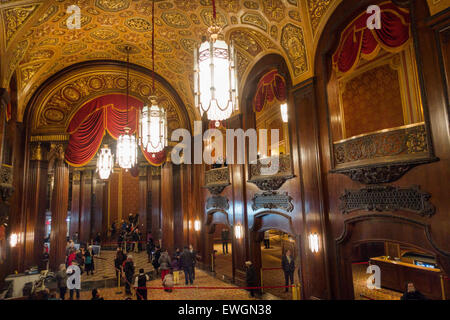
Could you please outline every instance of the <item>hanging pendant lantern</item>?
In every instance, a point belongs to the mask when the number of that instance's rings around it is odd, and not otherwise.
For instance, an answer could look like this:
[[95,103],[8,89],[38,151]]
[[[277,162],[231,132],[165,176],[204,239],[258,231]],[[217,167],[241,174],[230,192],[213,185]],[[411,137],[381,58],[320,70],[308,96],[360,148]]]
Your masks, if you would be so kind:
[[199,48],[194,50],[194,81],[195,103],[199,109],[202,116],[206,111],[208,120],[216,122],[216,127],[220,126],[220,121],[228,119],[234,111],[238,110],[238,101],[237,78],[235,56],[235,51],[232,44],[228,45],[224,40],[218,40],[221,29],[216,22],[216,14],[215,1],[213,1],[213,12],[214,24],[207,30],[210,34],[210,40],[202,43]]
[[167,145],[167,115],[165,109],[162,107],[158,106],[157,102],[156,97],[151,97],[151,106],[145,105],[142,110],[141,114],[140,129],[140,142],[144,149],[149,153],[157,153],[162,151]]
[[125,134],[120,135],[117,142],[117,157],[118,163],[120,167],[127,170],[133,168],[137,163],[137,146],[136,137],[132,134],[130,134],[130,128],[124,127]]
[[99,174],[100,179],[105,180],[107,180],[112,172],[113,172],[114,166],[114,161],[113,156],[111,150],[108,146],[109,145],[104,145],[104,146],[100,151],[97,161],[97,171]]
[[[135,135],[130,133],[131,129],[128,127],[124,127],[124,133],[119,136],[117,143],[117,160],[120,167],[127,170],[133,168],[137,163],[137,143]],[[131,48],[127,46],[126,48],[127,52],[127,91],[126,95],[127,101],[126,118],[126,122],[128,126],[128,113],[129,83],[129,55]]]
[[168,144],[167,139],[167,115],[165,109],[158,105],[158,100],[155,94],[156,93],[155,86],[155,77],[154,73],[155,65],[155,21],[154,16],[155,9],[153,0],[152,5],[152,83],[152,88],[153,96],[150,96],[151,106],[145,104],[141,111],[140,116],[140,123],[139,133],[141,146],[149,153],[153,154],[154,158],[156,153],[162,152]]

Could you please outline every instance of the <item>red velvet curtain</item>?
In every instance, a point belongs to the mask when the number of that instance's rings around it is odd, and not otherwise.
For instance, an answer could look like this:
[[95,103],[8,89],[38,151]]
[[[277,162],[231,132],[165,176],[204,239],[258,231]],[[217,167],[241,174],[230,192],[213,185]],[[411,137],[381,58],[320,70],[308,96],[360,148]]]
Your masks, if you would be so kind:
[[254,99],[253,104],[255,112],[261,112],[268,103],[272,103],[276,99],[280,102],[285,102],[287,98],[286,89],[286,84],[285,80],[278,72],[278,70],[271,70],[262,77],[258,84],[257,90]]
[[362,57],[369,60],[377,56],[381,48],[389,52],[398,52],[404,49],[410,38],[410,15],[406,10],[398,7],[391,2],[387,2],[380,5],[381,13],[381,29],[377,29],[371,30],[367,28],[367,21],[372,14],[364,13],[359,16],[350,24],[345,29],[342,33],[339,45],[333,56],[333,65],[336,71],[343,73],[349,72],[355,69]]
[[[106,130],[116,140],[124,131],[124,127],[129,126],[131,134],[136,132],[139,111],[143,106],[142,102],[129,96],[128,118],[127,122],[127,111],[126,96],[117,94],[104,96],[93,100],[87,103],[73,116],[66,131],[70,134],[69,143],[65,155],[66,162],[75,167],[80,167],[89,163],[96,154],[101,145]],[[155,154],[151,154],[141,149],[145,157],[149,163],[156,166],[160,166],[164,163],[166,156],[165,151]]]

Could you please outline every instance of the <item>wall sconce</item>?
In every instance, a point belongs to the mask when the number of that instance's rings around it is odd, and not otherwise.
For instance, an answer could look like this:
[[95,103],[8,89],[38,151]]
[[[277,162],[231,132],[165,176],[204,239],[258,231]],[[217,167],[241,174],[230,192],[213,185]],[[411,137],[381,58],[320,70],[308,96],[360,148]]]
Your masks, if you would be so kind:
[[317,233],[311,233],[309,236],[309,245],[310,249],[313,253],[317,253],[319,250],[319,238]]
[[235,238],[238,239],[242,239],[243,235],[243,229],[241,225],[239,224],[234,227]]
[[280,108],[282,120],[284,123],[288,123],[288,107],[286,103],[282,104],[281,103]]
[[201,230],[201,224],[200,220],[195,220],[194,223],[194,230],[198,232],[199,231]]
[[10,240],[10,246],[13,248],[17,246],[18,240],[18,234],[14,233],[12,235],[11,233]]

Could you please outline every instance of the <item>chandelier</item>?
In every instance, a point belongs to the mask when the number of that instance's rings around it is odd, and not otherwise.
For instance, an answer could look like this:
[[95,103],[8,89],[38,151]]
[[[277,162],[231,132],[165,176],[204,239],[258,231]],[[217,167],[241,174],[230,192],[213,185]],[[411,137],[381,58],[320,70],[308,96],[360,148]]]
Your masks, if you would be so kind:
[[227,120],[234,111],[238,109],[238,98],[235,53],[233,45],[228,45],[224,40],[218,40],[221,29],[217,24],[216,17],[216,10],[215,1],[213,0],[213,24],[208,30],[210,37],[209,41],[204,41],[199,47],[194,50],[194,81],[195,103],[199,109],[202,116],[206,111],[208,120],[216,122],[216,126],[220,125],[219,121]]
[[97,171],[99,174],[100,179],[105,180],[107,180],[112,172],[113,172],[114,167],[114,163],[113,156],[111,150],[108,146],[109,145],[104,145],[104,146],[100,151],[97,161]]
[[151,106],[145,105],[142,109],[140,115],[140,128],[139,133],[141,146],[149,153],[154,154],[151,156],[155,157],[155,153],[162,152],[167,145],[167,117],[165,109],[159,106],[158,105],[155,88],[155,77],[154,73],[155,65],[155,53],[154,55],[155,47],[154,43],[155,33],[155,18],[154,20],[155,5],[153,0],[152,5],[152,83],[153,81],[152,88],[153,96],[150,96]]
[[127,81],[126,104],[127,104],[126,111],[126,122],[127,126],[124,129],[124,133],[119,136],[117,143],[117,160],[120,167],[127,170],[133,168],[137,163],[137,144],[135,135],[130,133],[131,129],[128,126],[129,88],[129,55],[132,47],[126,47],[127,55]]

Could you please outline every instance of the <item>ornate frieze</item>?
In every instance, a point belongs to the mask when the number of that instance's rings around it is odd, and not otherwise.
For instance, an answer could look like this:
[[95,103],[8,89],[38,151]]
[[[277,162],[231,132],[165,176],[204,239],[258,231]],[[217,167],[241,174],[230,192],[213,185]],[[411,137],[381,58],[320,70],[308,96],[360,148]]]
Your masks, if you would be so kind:
[[341,202],[340,209],[343,214],[347,214],[352,212],[361,210],[366,211],[393,212],[401,210],[410,212],[425,216],[431,217],[435,212],[435,208],[429,201],[431,195],[421,191],[419,186],[415,186],[408,188],[404,188],[389,186],[373,186],[355,190],[346,190],[344,194],[340,197]]
[[308,71],[309,68],[308,65],[306,47],[302,28],[290,23],[284,26],[282,30],[281,44],[287,55],[292,66],[293,72],[296,77],[301,75]]
[[258,186],[258,188],[262,190],[269,191],[277,190],[289,179],[293,178],[293,174],[290,155],[280,155],[278,164],[279,168],[277,173],[272,175],[263,175],[261,169],[269,166],[267,164],[263,164],[259,161],[255,164],[249,164],[249,182],[250,182]]
[[227,211],[229,208],[229,202],[228,198],[222,196],[214,195],[213,196],[208,198],[206,204],[206,210],[215,209],[221,209],[225,211]]
[[222,167],[224,168],[212,169],[205,172],[205,184],[204,188],[207,188],[211,194],[217,195],[221,193],[229,184],[230,186],[229,167]]
[[280,209],[289,212],[293,211],[294,207],[292,203],[292,199],[287,192],[281,193],[274,191],[266,192],[255,194],[253,201],[252,209],[255,211],[261,209]]

